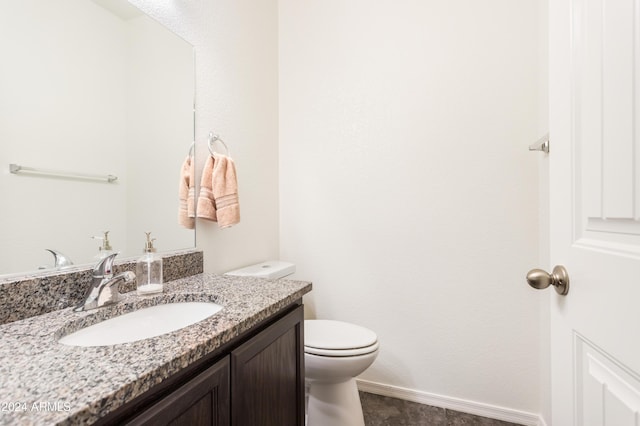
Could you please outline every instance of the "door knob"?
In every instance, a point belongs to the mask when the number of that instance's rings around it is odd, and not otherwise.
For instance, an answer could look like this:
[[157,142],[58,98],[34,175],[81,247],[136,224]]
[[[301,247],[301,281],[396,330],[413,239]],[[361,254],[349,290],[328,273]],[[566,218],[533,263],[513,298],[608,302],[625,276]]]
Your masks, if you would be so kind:
[[569,276],[563,265],[556,265],[551,274],[550,274],[543,270],[537,269],[530,270],[527,274],[526,278],[529,285],[536,289],[544,289],[552,285],[554,286],[557,293],[564,296],[568,294],[569,290]]

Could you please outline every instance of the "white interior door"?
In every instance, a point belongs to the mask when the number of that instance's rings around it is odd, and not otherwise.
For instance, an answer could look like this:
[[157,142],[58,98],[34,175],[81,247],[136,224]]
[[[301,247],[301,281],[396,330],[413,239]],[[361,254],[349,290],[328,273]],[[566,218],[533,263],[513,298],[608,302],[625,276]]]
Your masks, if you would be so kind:
[[550,156],[551,262],[566,266],[571,282],[568,296],[551,295],[552,426],[587,425],[613,426],[640,425],[640,73],[640,0],[549,0],[550,20]]

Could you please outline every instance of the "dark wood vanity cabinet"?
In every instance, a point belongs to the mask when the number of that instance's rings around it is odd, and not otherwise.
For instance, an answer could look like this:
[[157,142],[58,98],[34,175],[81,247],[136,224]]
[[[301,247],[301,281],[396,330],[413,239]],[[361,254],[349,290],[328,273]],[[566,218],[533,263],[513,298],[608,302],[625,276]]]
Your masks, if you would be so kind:
[[301,306],[300,308],[269,327],[231,352],[231,425],[236,426],[259,425],[287,426],[304,425],[304,383],[303,320]]
[[97,423],[109,424],[197,426],[203,425],[264,426],[304,426],[304,366],[303,337],[303,306],[298,305],[280,318],[257,327],[228,346],[218,356],[195,369],[189,368],[167,380],[170,384],[163,383],[150,391],[104,418]]
[[209,426],[226,426],[230,424],[230,398],[229,357],[227,356],[159,401],[127,424],[134,425]]

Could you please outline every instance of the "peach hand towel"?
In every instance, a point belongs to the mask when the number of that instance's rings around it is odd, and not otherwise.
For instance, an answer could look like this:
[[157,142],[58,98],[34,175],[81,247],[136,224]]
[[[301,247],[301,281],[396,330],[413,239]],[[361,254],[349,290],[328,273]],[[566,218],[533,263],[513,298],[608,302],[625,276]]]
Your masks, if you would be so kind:
[[233,160],[229,157],[217,153],[207,160],[203,173],[199,198],[198,199],[198,217],[210,220],[217,221],[220,228],[227,228],[240,222],[240,213],[236,169]]
[[195,225],[195,189],[194,185],[195,181],[195,171],[193,158],[189,155],[183,163],[180,174],[179,193],[179,200],[178,223],[182,226],[188,229],[194,229]]
[[214,164],[214,158],[210,155],[206,160],[201,179],[200,190],[197,203],[197,217],[213,221],[217,221],[215,200],[213,195],[212,186],[212,176]]
[[237,224],[240,220],[240,213],[237,178],[235,165],[233,161],[230,157],[216,153],[212,177],[212,183],[213,195],[215,200],[217,220],[219,227],[224,228]]

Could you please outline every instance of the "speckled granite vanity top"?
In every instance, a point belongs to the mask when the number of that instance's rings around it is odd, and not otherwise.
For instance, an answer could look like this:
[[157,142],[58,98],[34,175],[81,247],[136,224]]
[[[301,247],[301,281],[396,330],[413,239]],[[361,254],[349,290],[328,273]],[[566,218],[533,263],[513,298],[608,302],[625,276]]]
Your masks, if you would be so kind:
[[[166,283],[163,295],[140,297],[133,292],[125,294],[117,305],[75,314],[70,308],[6,324],[0,327],[0,425],[27,424],[88,424],[126,403],[289,305],[311,290],[311,283],[286,280],[269,281],[253,278],[220,276],[205,273]],[[164,335],[144,340],[112,346],[96,347],[77,347],[58,344],[57,338],[83,327],[141,307],[180,301],[210,301],[223,305],[223,310],[198,323]]]

